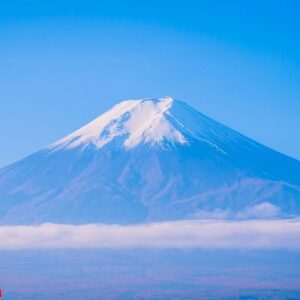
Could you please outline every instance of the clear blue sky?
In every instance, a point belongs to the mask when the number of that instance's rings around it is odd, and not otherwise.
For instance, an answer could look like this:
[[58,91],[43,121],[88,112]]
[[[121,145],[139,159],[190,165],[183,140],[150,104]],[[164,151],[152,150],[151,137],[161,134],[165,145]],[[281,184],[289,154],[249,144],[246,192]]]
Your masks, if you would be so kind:
[[300,153],[300,1],[257,1],[213,1],[126,0],[120,1],[59,0],[27,1],[2,0],[0,4],[0,131],[1,139],[0,166],[13,162],[51,143],[89,121],[120,100],[131,98],[156,97],[168,95],[184,100],[202,112],[262,143],[299,159]]

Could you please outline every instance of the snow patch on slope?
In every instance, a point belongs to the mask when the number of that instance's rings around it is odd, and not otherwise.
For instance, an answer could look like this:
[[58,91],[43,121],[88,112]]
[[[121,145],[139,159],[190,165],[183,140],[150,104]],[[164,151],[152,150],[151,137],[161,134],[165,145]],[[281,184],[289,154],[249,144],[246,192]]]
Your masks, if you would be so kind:
[[173,103],[174,99],[169,97],[158,99],[152,99],[130,100],[124,101],[116,105],[105,113],[90,123],[66,137],[62,139],[49,147],[52,149],[59,149],[64,148],[69,149],[77,147],[84,147],[93,143],[97,148],[101,148],[117,138],[124,137],[123,147],[129,149],[134,147],[141,143],[160,146],[163,146],[164,142],[184,144],[187,143],[185,136],[170,122],[166,116]]

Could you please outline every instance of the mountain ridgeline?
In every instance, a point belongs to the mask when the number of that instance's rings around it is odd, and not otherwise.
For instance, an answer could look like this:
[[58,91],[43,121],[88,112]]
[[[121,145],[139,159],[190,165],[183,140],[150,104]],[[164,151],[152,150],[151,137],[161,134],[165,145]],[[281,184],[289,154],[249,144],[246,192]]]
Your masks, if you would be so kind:
[[205,116],[186,104],[170,97],[158,99],[129,100],[119,103],[90,123],[46,148],[26,158],[0,170],[0,224],[38,224],[47,222],[80,224],[89,223],[127,224],[170,220],[220,218],[230,219],[277,218],[300,216],[300,162],[270,149]]

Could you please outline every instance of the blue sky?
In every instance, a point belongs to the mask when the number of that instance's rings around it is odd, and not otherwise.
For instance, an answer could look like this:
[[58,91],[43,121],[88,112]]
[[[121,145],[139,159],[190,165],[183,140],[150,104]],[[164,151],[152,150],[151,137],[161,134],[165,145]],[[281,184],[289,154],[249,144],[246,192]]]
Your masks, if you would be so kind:
[[258,141],[287,154],[300,159],[300,140],[299,136],[300,120],[300,3],[296,1],[194,1],[190,0],[182,1],[112,1],[67,0],[63,1],[4,1],[0,3],[0,119],[1,149],[0,166],[13,162],[49,144],[86,123],[120,100],[132,98],[155,97],[170,95],[186,101],[202,112]]

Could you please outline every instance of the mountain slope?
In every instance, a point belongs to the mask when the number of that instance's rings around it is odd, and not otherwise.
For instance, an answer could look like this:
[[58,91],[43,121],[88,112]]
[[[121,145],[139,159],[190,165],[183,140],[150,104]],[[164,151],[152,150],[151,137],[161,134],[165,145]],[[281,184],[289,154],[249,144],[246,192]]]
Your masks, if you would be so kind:
[[123,101],[87,125],[43,150],[27,158],[0,170],[0,222],[10,224],[26,224],[48,222],[71,223],[88,223],[95,222],[128,224],[137,222],[195,218],[256,218],[296,216],[300,214],[300,162],[272,150],[254,141],[203,115],[184,103],[169,97],[158,99],[148,99]]

